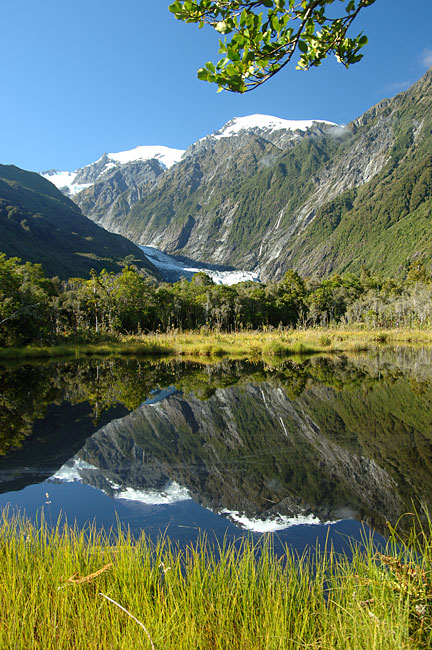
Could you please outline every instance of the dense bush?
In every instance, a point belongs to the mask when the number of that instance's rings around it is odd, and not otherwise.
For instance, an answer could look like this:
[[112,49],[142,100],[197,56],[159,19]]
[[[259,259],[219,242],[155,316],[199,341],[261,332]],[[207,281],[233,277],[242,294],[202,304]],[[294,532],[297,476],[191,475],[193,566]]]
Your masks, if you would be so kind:
[[387,279],[364,272],[359,277],[353,274],[335,275],[320,281],[305,280],[292,270],[287,271],[282,280],[276,283],[260,284],[252,282],[243,282],[233,286],[217,285],[202,272],[196,274],[190,282],[184,279],[172,284],[155,282],[145,278],[133,267],[124,268],[121,274],[104,271],[100,273],[92,272],[90,279],[74,278],[62,283],[57,279],[46,279],[40,266],[0,255],[0,344],[4,346],[54,342],[71,339],[85,341],[97,340],[108,335],[175,329],[194,329],[202,327],[231,331],[250,328],[312,326],[364,323],[372,327],[429,326],[432,322],[432,280],[420,262],[413,264],[404,281]]

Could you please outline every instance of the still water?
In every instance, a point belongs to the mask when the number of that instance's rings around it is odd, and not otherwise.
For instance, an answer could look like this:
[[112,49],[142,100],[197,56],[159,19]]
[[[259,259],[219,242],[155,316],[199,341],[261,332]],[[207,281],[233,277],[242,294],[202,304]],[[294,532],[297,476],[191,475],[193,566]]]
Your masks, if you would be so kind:
[[[153,539],[165,533],[182,545],[196,540],[201,530],[214,539],[272,534],[276,548],[287,544],[299,550],[330,538],[338,550],[372,530],[385,537],[388,521],[395,523],[404,512],[427,507],[432,497],[432,356],[431,350],[385,349],[362,355],[297,359],[270,365],[263,362],[224,361],[216,365],[167,361],[111,359],[0,366],[0,505],[36,518],[43,512],[47,522],[55,523],[60,516],[81,526],[93,521],[98,527],[127,526],[137,535],[142,529]],[[409,516],[398,525],[408,526]]]

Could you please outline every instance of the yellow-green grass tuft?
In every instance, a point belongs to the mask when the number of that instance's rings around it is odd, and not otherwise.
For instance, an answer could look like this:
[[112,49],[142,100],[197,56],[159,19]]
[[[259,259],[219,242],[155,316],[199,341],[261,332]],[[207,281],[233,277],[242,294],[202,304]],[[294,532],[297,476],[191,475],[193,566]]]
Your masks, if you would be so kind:
[[114,648],[151,648],[167,650],[249,649],[264,650],[284,650],[303,648],[356,650],[373,649],[430,649],[432,640],[432,547],[430,530],[406,547],[394,535],[385,552],[378,553],[370,540],[354,548],[350,559],[326,548],[297,558],[288,552],[282,557],[276,557],[267,538],[258,545],[248,540],[215,548],[204,538],[196,545],[179,550],[166,537],[154,544],[144,534],[137,540],[120,531],[110,537],[90,527],[82,531],[60,524],[51,531],[43,521],[36,526],[21,518],[9,518],[5,515],[0,526],[0,647],[4,650],[15,648],[82,650]]

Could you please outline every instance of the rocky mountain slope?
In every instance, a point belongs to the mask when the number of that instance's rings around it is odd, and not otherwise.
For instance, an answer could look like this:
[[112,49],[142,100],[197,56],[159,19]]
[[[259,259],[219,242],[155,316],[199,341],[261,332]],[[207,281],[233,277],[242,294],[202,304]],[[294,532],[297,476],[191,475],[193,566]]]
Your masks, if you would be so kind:
[[[234,518],[241,514],[248,520],[274,521],[308,517],[326,521],[350,517],[367,518],[375,524],[397,517],[401,504],[396,485],[388,473],[372,460],[328,437],[307,414],[300,403],[293,402],[279,389],[263,383],[217,390],[214,395],[204,402],[191,395],[173,394],[157,404],[144,405],[126,417],[112,422],[89,439],[76,456],[92,470],[80,472],[87,482],[115,496],[131,488],[136,492],[167,492],[173,484],[187,488],[189,495],[201,505]],[[314,402],[321,397],[328,404],[329,396],[310,395]]]
[[76,204],[66,197],[50,182],[36,173],[26,171],[11,165],[0,165],[0,252],[10,256],[16,256],[26,261],[42,264],[47,275],[63,278],[82,276],[87,276],[92,268],[100,272],[104,268],[111,271],[120,271],[126,259],[138,267],[147,275],[160,276],[155,268],[137,246],[123,237],[111,233],[100,227],[84,216]]
[[90,217],[140,244],[157,246],[167,253],[260,272],[263,279],[280,278],[288,266],[308,275],[324,275],[348,270],[358,272],[362,266],[389,274],[401,272],[415,259],[422,258],[429,265],[432,261],[432,244],[429,223],[432,206],[432,69],[411,88],[391,99],[385,99],[345,127],[326,122],[291,122],[265,116],[235,118],[219,131],[193,144],[179,161],[154,179],[135,188],[132,200],[128,190],[116,198],[116,206],[86,203],[86,189],[73,198],[84,207]]
[[73,172],[60,172],[52,169],[41,174],[53,183],[65,194],[73,198],[85,214],[111,231],[120,232],[123,217],[135,203],[143,198],[161,174],[181,159],[184,151],[161,146],[139,146],[132,150],[115,153],[106,153],[97,161]]

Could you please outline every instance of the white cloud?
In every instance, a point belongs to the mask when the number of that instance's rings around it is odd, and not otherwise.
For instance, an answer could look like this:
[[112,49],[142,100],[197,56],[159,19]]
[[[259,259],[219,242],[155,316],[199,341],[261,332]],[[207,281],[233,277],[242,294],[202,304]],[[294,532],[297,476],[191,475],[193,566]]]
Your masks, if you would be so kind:
[[424,49],[420,57],[420,62],[421,60],[422,65],[428,68],[432,65],[432,49],[426,49],[428,48]]

